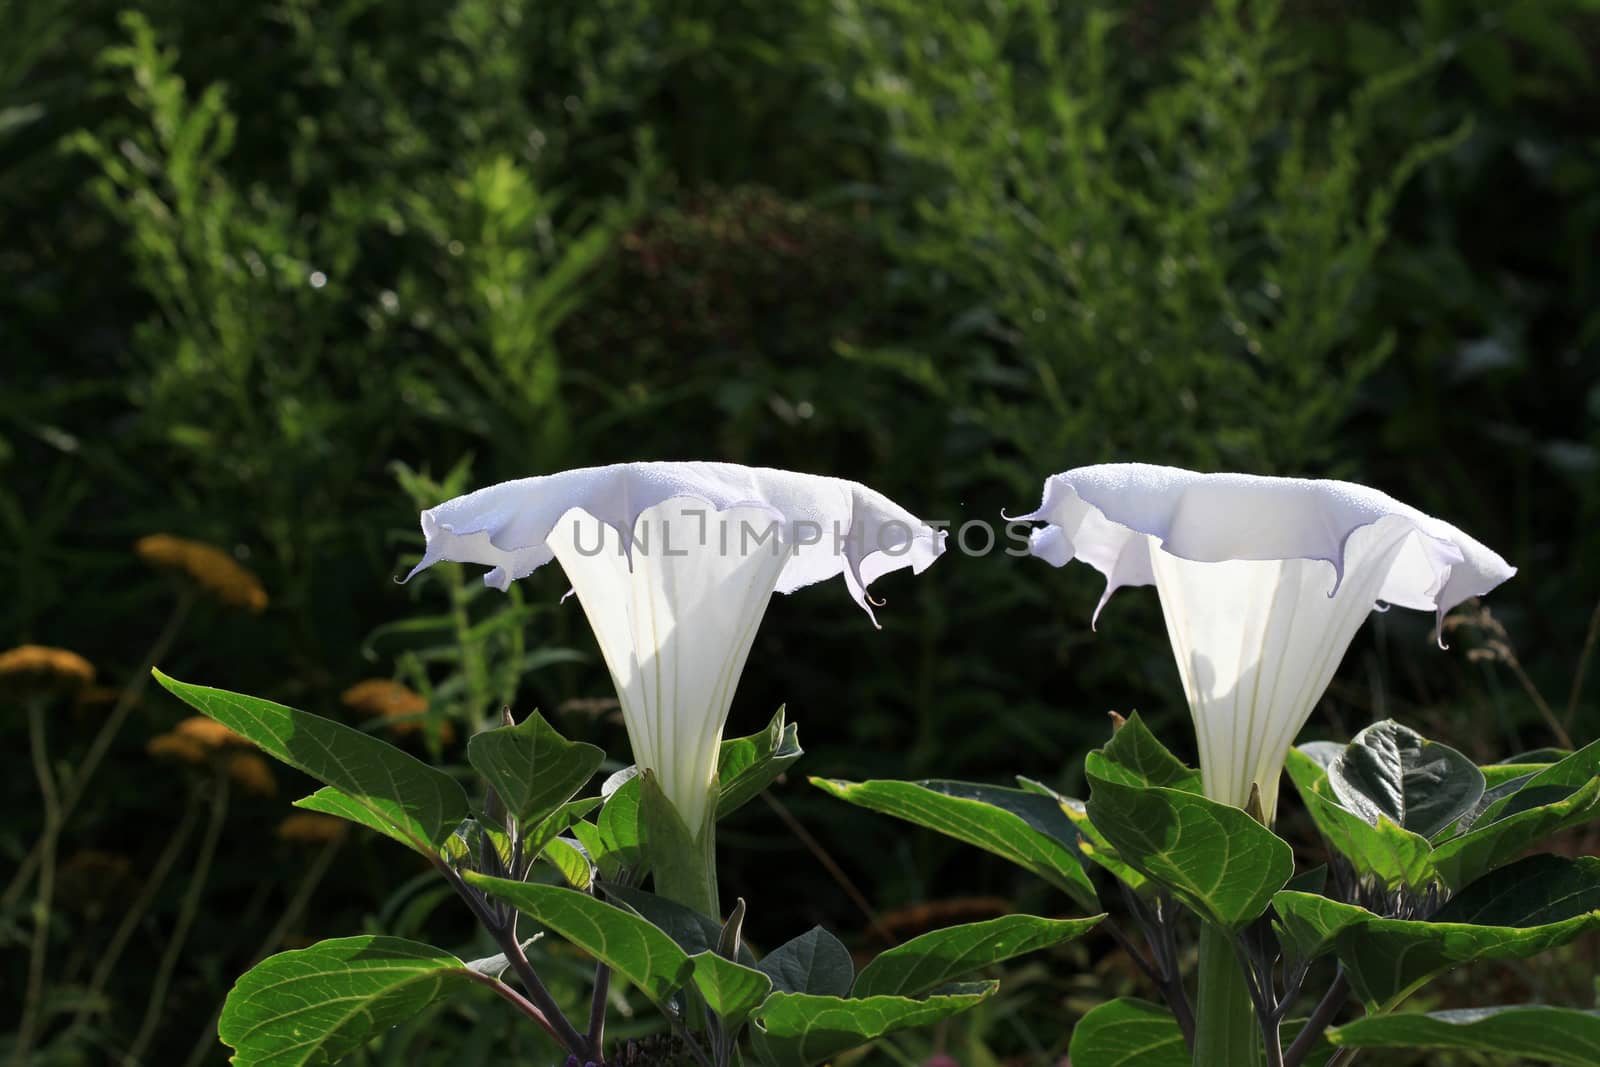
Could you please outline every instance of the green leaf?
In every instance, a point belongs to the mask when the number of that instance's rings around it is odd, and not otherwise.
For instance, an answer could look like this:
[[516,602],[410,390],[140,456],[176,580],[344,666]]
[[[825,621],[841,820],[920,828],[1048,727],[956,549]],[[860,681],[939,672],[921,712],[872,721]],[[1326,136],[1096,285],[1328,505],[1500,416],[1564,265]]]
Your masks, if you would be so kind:
[[340,797],[312,795],[333,814],[350,819],[357,808],[367,814],[356,820],[432,858],[468,812],[466,794],[451,776],[431,767],[378,738],[327,719],[264,700],[222,690],[186,684],[153,670],[155,680],[194,708],[255,743],[264,752],[338,790]]
[[434,947],[397,938],[365,935],[320,942],[310,947],[273,955],[241,976],[227,997],[217,1027],[221,1040],[237,1051],[231,1062],[239,1067],[288,1067],[334,1063],[393,1026],[411,1018],[438,998],[483,978],[457,958]]
[[1272,903],[1278,918],[1274,925],[1287,956],[1297,962],[1309,961],[1332,949],[1337,935],[1345,929],[1374,917],[1369,911],[1316,894],[1291,890],[1276,893]]
[[1130,786],[1090,775],[1091,794],[1087,807],[1089,817],[1125,861],[1172,892],[1179,901],[1213,924],[1233,930],[1263,913],[1276,893],[1294,873],[1292,848],[1242,810],[1178,789]]
[[1273,899],[1286,940],[1302,958],[1330,946],[1344,964],[1354,990],[1372,1012],[1389,1011],[1428,980],[1459,965],[1477,960],[1524,959],[1561,945],[1600,926],[1600,858],[1575,861],[1541,855],[1503,869],[1452,900],[1429,921],[1386,919],[1353,905],[1297,893],[1282,892]]
[[690,965],[687,956],[666,933],[634,913],[596,899],[588,894],[561,887],[511,881],[467,872],[462,875],[471,884],[508,903],[612,968],[615,973],[637,986],[649,999],[659,1005],[688,979]]
[[1480,818],[1481,822],[1487,823],[1560,802],[1600,776],[1600,740],[1536,772],[1522,787],[1486,809]]
[[850,803],[910,821],[996,854],[1047,880],[1090,911],[1099,911],[1098,901],[1075,847],[1050,834],[1041,832],[1016,813],[988,803],[950,794],[926,783],[879,780],[858,783],[812,778],[811,782],[819,788]]
[[1340,805],[1323,791],[1327,788],[1327,772],[1304,753],[1291,749],[1286,762],[1286,767],[1301,799],[1328,845],[1346,859],[1362,880],[1387,890],[1402,888],[1420,891],[1439,879],[1432,862],[1432,846],[1427,839],[1398,826],[1385,815],[1379,814],[1376,825],[1369,825],[1362,817]]
[[[1435,847],[1432,860],[1443,882],[1454,890],[1474,882],[1483,874],[1521,855],[1545,837],[1600,815],[1600,778],[1594,778],[1558,801],[1498,816],[1492,808],[1465,833],[1445,841]],[[1565,786],[1553,786],[1559,792]]]
[[998,984],[993,982],[957,987],[919,1000],[885,995],[856,999],[774,991],[752,1016],[752,1042],[762,1063],[782,1066],[815,1064],[871,1040],[899,1030],[929,1025],[968,1009],[992,995]]
[[1105,916],[1062,920],[1016,914],[985,921],[932,931],[880,954],[864,967],[852,986],[852,996],[890,995],[915,996],[961,978],[984,967],[1076,938],[1094,928]]
[[313,794],[293,802],[293,806],[307,810],[335,816],[359,824],[391,838],[409,848],[416,848],[413,839],[409,837],[392,821],[332,786],[326,786]]
[[[615,903],[633,910],[667,934],[687,953],[694,954],[716,949],[722,934],[722,925],[711,917],[677,902],[639,888],[607,883],[601,887],[605,895]],[[753,967],[755,960],[748,947],[740,943],[737,961]]]
[[548,843],[564,833],[587,814],[603,802],[598,796],[566,802],[544,818],[532,828],[524,831],[522,844],[525,855],[530,859],[537,858]]
[[1499,869],[1468,886],[1437,911],[1430,921],[1505,927],[1532,927],[1561,922],[1581,914],[1600,915],[1600,857],[1571,858],[1552,854],[1537,854]]
[[568,839],[559,837],[545,843],[540,858],[555,867],[565,881],[575,889],[587,891],[592,887],[594,879],[594,869],[586,852],[576,843]]
[[1132,998],[1121,998],[1098,1005],[1085,1014],[1073,1030],[1068,1055],[1073,1067],[1188,1067],[1191,1058],[1177,1021],[1167,1009],[1149,1002]]
[[690,956],[693,967],[692,980],[708,1006],[730,1029],[742,1024],[751,1012],[765,1000],[772,988],[772,980],[767,974],[724,958],[711,949]]
[[1200,771],[1187,766],[1169,751],[1149,730],[1135,711],[1115,731],[1110,741],[1100,749],[1091,753],[1085,765],[1101,777],[1124,784],[1167,787],[1198,793],[1203,789]]
[[1466,756],[1447,746],[1429,741],[1415,731],[1389,719],[1363,729],[1327,770],[1328,782],[1337,801],[1375,827],[1383,816],[1398,826],[1428,839],[1474,808],[1485,789],[1484,775]]
[[720,746],[718,768],[719,797],[716,809],[716,819],[722,819],[758,795],[804,753],[799,744],[797,724],[785,723],[785,709],[780,707],[766,729],[757,734],[725,741]]
[[1068,797],[1037,781],[1020,776],[1016,779],[1024,790],[1054,799],[1062,812],[1072,824],[1077,836],[1077,847],[1081,855],[1109,872],[1120,881],[1136,892],[1153,891],[1153,886],[1145,876],[1121,858],[1114,848],[1088,817],[1086,805],[1083,801]]
[[1399,1048],[1473,1051],[1512,1058],[1519,1062],[1526,1059],[1576,1067],[1591,1067],[1600,1061],[1600,1012],[1536,1005],[1513,1005],[1500,1007],[1464,1009],[1423,1014],[1396,1014],[1364,1018],[1330,1030],[1327,1036],[1335,1046],[1358,1048]]
[[537,823],[568,802],[591,777],[605,759],[604,751],[593,745],[568,741],[535,710],[522,723],[481,732],[471,738],[466,749],[469,762],[490,785],[519,824]]
[[639,823],[639,811],[641,780],[637,775],[628,778],[607,797],[595,823],[575,822],[571,827],[574,836],[583,844],[601,877],[607,881],[634,883],[641,879],[648,866]]
[[771,978],[774,989],[783,992],[843,997],[848,995],[854,979],[854,964],[846,947],[833,935],[818,925],[776,948],[759,961],[756,967]]

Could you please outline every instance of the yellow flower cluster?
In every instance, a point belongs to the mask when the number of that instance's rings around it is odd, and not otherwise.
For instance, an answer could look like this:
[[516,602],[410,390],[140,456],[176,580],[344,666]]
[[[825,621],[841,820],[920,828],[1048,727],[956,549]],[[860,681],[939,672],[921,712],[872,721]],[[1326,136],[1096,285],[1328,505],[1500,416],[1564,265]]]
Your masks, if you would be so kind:
[[181,721],[174,729],[175,734],[192,740],[206,750],[217,749],[230,746],[245,746],[251,743],[220,722],[205,716],[192,716]]
[[256,613],[263,611],[268,603],[267,594],[256,576],[240,565],[228,554],[213,546],[164,534],[154,534],[140,539],[135,546],[137,554],[149,564],[184,574],[223,602]]
[[35,645],[22,645],[0,653],[0,675],[6,678],[9,685],[21,690],[74,690],[93,682],[95,671],[91,664],[80,655],[64,649]]
[[315,813],[306,812],[293,814],[282,820],[275,831],[278,838],[285,841],[300,843],[325,843],[343,836],[348,825],[343,819]]
[[159,760],[169,760],[192,764],[201,764],[207,760],[207,748],[192,738],[175,733],[165,733],[152,738],[146,743],[145,750],[148,755]]
[[[345,705],[365,716],[402,720],[390,723],[389,727],[396,735],[407,736],[420,733],[425,726],[419,717],[427,710],[428,705],[423,697],[403,684],[387,679],[366,679],[352,686],[343,693],[342,700]],[[453,742],[455,734],[453,724],[446,720],[439,723],[441,741],[447,744]]]
[[230,778],[245,791],[258,796],[269,797],[275,796],[277,792],[276,780],[268,763],[261,756],[248,752],[237,752],[230,755],[227,767]]

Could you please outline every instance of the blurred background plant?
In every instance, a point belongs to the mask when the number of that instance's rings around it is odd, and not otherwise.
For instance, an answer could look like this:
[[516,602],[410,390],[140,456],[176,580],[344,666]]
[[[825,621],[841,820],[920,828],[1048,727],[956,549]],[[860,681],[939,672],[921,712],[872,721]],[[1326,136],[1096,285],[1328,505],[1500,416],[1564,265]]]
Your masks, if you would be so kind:
[[[0,644],[67,647],[95,665],[98,682],[35,717],[52,804],[42,801],[20,689],[0,688],[8,753],[2,979],[19,1011],[36,970],[29,1063],[222,1063],[203,1023],[252,959],[301,938],[354,930],[470,936],[398,849],[358,836],[332,844],[279,828],[306,782],[276,781],[276,797],[180,754],[179,708],[145,694],[146,663],[387,731],[444,765],[501,704],[543,708],[567,734],[622,748],[608,681],[553,569],[503,597],[447,566],[400,590],[420,507],[500,479],[620,459],[708,457],[858,477],[933,518],[997,520],[1057,469],[1116,458],[1358,479],[1453,520],[1523,568],[1495,602],[1502,632],[1461,630],[1453,653],[1428,652],[1426,622],[1383,616],[1353,650],[1315,730],[1336,737],[1392,714],[1487,760],[1556,740],[1541,700],[1578,742],[1600,734],[1595,672],[1575,678],[1600,588],[1600,118],[1600,9],[1592,0],[966,1],[932,7],[891,0],[251,2],[0,0],[0,352],[0,528],[6,540]],[[1179,724],[1183,707],[1149,602],[1119,601],[1090,634],[1093,582],[996,552],[944,561],[926,583],[886,585],[885,632],[786,598],[760,634],[730,728],[755,729],[780,702],[806,728],[806,772],[848,777],[1029,773],[1066,789],[1112,707]],[[868,821],[793,782],[725,828],[728,895],[761,886],[752,939],[820,920],[875,946],[967,909],[1062,909],[962,850]],[[1129,985],[1127,959],[1094,939],[1016,970],[1006,996],[929,1039],[878,1052],[909,1064],[941,1051],[968,1065],[1049,1057],[1076,1010]],[[374,1064],[460,1061],[512,1032],[495,1003],[469,1001],[402,1029],[363,1059]],[[231,600],[204,579],[221,560],[252,577]],[[213,547],[208,564],[147,540],[153,534]],[[1509,982],[1565,982],[1551,969]]]

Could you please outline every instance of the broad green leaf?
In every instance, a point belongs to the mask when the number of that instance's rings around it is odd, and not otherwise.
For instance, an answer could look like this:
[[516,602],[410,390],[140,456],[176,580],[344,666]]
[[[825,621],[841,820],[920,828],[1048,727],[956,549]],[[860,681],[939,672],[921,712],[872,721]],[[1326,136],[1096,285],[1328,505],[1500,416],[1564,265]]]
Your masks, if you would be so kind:
[[1165,1007],[1134,998],[1121,998],[1098,1005],[1085,1014],[1073,1030],[1068,1054],[1073,1067],[1189,1067],[1191,1057],[1176,1019]]
[[898,1030],[928,1025],[964,1011],[992,995],[998,984],[994,982],[957,987],[919,1000],[885,995],[856,999],[774,991],[752,1015],[752,1042],[762,1062],[780,1067],[816,1064],[849,1049]]
[[1383,814],[1379,814],[1376,825],[1370,825],[1360,816],[1342,806],[1324,791],[1327,787],[1326,773],[1312,758],[1292,749],[1286,761],[1286,767],[1301,799],[1322,835],[1330,846],[1347,860],[1362,879],[1386,889],[1403,888],[1421,891],[1439,878],[1431,860],[1432,847],[1427,839],[1400,827]]
[[1486,790],[1500,788],[1514,781],[1524,782],[1549,767],[1549,763],[1501,763],[1503,764],[1480,765],[1479,769],[1485,778]]
[[799,744],[797,724],[786,723],[784,708],[780,707],[766,729],[754,735],[723,741],[719,751],[718,776],[719,796],[715,817],[720,820],[756,797],[804,753]]
[[545,843],[539,858],[555,867],[565,881],[575,889],[587,891],[593,886],[594,870],[587,853],[576,843],[568,839],[559,837]]
[[1102,748],[1091,753],[1085,766],[1100,776],[1123,784],[1159,786],[1199,793],[1203,788],[1200,772],[1184,764],[1165,747],[1144,724],[1136,712],[1131,714]]
[[[1557,857],[1532,857],[1538,863],[1515,864],[1478,883],[1440,909],[1432,921],[1385,919],[1358,907],[1308,895],[1284,892],[1273,898],[1283,932],[1302,958],[1315,948],[1330,946],[1347,969],[1353,989],[1372,1012],[1390,1010],[1430,979],[1459,965],[1477,960],[1524,959],[1566,943],[1600,926],[1600,893],[1595,886],[1600,860],[1564,861]],[[1552,884],[1549,893],[1535,887],[1541,879]],[[1496,920],[1494,925],[1472,921],[1478,917]]]
[[774,989],[781,992],[843,997],[848,995],[854,979],[854,964],[846,947],[828,931],[818,925],[773,950],[760,960],[756,967],[772,979]]
[[932,931],[880,954],[863,968],[852,986],[853,997],[880,995],[917,996],[990,965],[1076,938],[1098,925],[1105,916],[1060,920],[1016,913],[991,920]]
[[536,858],[549,842],[564,833],[602,802],[600,797],[592,797],[566,802],[531,828],[524,830],[522,843],[525,856],[530,859]]
[[452,955],[434,947],[397,938],[365,935],[319,942],[311,947],[273,955],[241,976],[227,997],[217,1026],[220,1040],[237,1051],[231,1062],[238,1067],[295,1067],[335,1063],[387,1029],[411,1018],[432,1002],[483,977]]
[[[415,848],[412,838],[406,836],[399,826],[388,818],[382,817],[372,808],[365,805],[332,786],[325,786],[313,794],[293,802],[293,806],[307,810],[342,818],[366,827],[386,836],[409,848]],[[446,849],[451,839],[447,838]]]
[[1176,789],[1129,786],[1090,775],[1091,795],[1086,809],[1091,820],[1116,849],[1121,858],[1170,891],[1181,902],[1211,923],[1234,930],[1261,914],[1294,872],[1292,848],[1240,809]]
[[1561,801],[1600,776],[1600,741],[1596,741],[1534,774],[1522,788],[1490,806],[1480,817],[1481,822],[1488,823]]
[[1434,848],[1432,860],[1444,883],[1453,889],[1459,889],[1471,883],[1485,873],[1523,854],[1531,847],[1550,835],[1600,815],[1600,778],[1592,778],[1583,785],[1556,802],[1497,816],[1491,808],[1467,832],[1443,842]]
[[577,891],[561,887],[510,881],[467,872],[463,876],[469,883],[506,902],[611,967],[616,974],[630,981],[658,1005],[687,981],[690,967],[687,955],[665,933],[636,914]]
[[1121,859],[1114,848],[1088,817],[1086,804],[1082,801],[1061,794],[1040,782],[1019,775],[1018,783],[1024,790],[1054,799],[1062,812],[1072,824],[1077,836],[1076,844],[1081,855],[1109,872],[1132,890],[1142,893],[1155,890],[1153,884],[1135,868]]
[[1278,918],[1274,925],[1287,956],[1298,963],[1312,960],[1333,948],[1335,939],[1342,930],[1376,916],[1364,909],[1339,902],[1318,894],[1293,890],[1286,890],[1275,894],[1272,904]]
[[1573,1067],[1591,1067],[1600,1062],[1600,1012],[1536,1005],[1513,1005],[1501,1007],[1464,1009],[1423,1014],[1394,1014],[1360,1019],[1328,1031],[1328,1039],[1336,1046],[1356,1048],[1398,1048],[1472,1051],[1511,1058],[1516,1062],[1534,1060]]
[[[604,884],[601,889],[610,900],[634,911],[667,934],[687,953],[694,954],[718,948],[723,926],[716,920],[682,904],[642,889],[613,884]],[[756,963],[750,949],[741,943],[739,947],[738,962],[751,966]]]
[[569,829],[588,851],[591,861],[606,881],[634,883],[641,880],[647,866],[639,825],[640,778],[631,775],[605,799],[600,814],[594,823],[574,822]]
[[1571,858],[1552,854],[1537,854],[1500,868],[1467,887],[1436,912],[1431,921],[1506,927],[1531,927],[1560,922],[1582,914],[1600,914],[1600,857]]
[[952,795],[925,783],[880,780],[857,783],[814,778],[810,782],[828,793],[854,804],[910,821],[991,852],[1025,868],[1065,892],[1089,911],[1099,911],[1098,901],[1075,847],[1035,828],[1017,814],[988,803]]
[[469,810],[465,793],[453,778],[377,738],[327,719],[254,697],[179,682],[154,669],[152,674],[160,684],[199,711],[255,743],[264,752],[338,790],[339,798],[324,797],[318,802],[346,809],[329,812],[349,819],[355,807],[364,810],[369,817],[353,820],[374,828],[426,855],[434,857]]
[[535,710],[522,723],[481,732],[470,739],[467,748],[468,761],[488,783],[520,825],[539,822],[569,800],[590,779],[606,757],[602,749],[592,745],[568,741]]
[[767,974],[724,958],[711,949],[690,956],[693,967],[692,980],[708,1006],[730,1029],[744,1022],[750,1012],[765,1000],[772,988],[772,980]]
[[1361,730],[1342,754],[1327,767],[1328,782],[1336,800],[1374,826],[1384,816],[1399,827],[1428,839],[1474,808],[1485,789],[1484,775],[1466,756],[1447,746],[1427,740],[1413,730],[1389,719]]

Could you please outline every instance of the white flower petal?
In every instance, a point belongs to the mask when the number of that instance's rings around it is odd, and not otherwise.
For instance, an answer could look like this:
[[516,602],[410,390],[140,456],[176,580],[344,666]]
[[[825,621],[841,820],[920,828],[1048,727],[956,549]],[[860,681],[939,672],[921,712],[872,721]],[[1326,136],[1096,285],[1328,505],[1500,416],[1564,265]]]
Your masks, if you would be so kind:
[[439,561],[470,562],[492,567],[485,582],[503,589],[554,558],[547,541],[555,524],[570,508],[580,508],[622,534],[630,532],[642,511],[672,498],[691,498],[719,512],[738,507],[763,508],[772,524],[754,524],[753,537],[769,533],[795,549],[778,580],[777,591],[785,593],[842,574],[854,600],[871,615],[866,589],[878,576],[907,566],[919,574],[943,551],[945,537],[878,492],[846,480],[771,469],[710,462],[644,462],[581,469],[496,484],[446,502],[422,513],[422,528],[427,542],[424,557],[407,578]]
[[[1058,567],[1074,557],[1090,564],[1108,578],[1108,594],[1125,585],[1153,584],[1155,575],[1138,564],[1137,537],[1154,536],[1163,552],[1192,561],[1307,559],[1328,562],[1328,593],[1332,593],[1348,569],[1346,542],[1355,531],[1390,515],[1407,521],[1416,534],[1387,573],[1375,599],[1442,615],[1461,601],[1486,593],[1516,572],[1502,557],[1446,522],[1431,517],[1376,490],[1348,482],[1265,477],[1231,473],[1205,474],[1148,464],[1106,464],[1075,469],[1047,479],[1040,508],[1016,519],[1045,522],[1055,529],[1046,551],[1033,551]],[[1036,547],[1044,535],[1034,533]]]
[[1281,767],[1292,742],[1318,702],[1358,628],[1378,602],[1444,613],[1466,598],[1486,593],[1516,572],[1501,557],[1451,526],[1366,487],[1346,483],[1192,472],[1132,463],[1081,468],[1048,479],[1040,509],[1019,519],[1048,523],[1031,536],[1031,552],[1058,567],[1077,557],[1098,569],[1108,580],[1095,617],[1116,588],[1155,584],[1196,728],[1207,796],[1242,807],[1256,785],[1269,819],[1274,809]]
[[867,587],[885,573],[908,566],[920,574],[943,550],[945,536],[866,486],[844,480],[717,463],[635,463],[577,470],[494,485],[422,512],[426,551],[414,574],[442,559],[490,566],[485,582],[502,589],[553,559],[559,559],[594,631],[618,693],[638,766],[655,770],[664,792],[695,833],[709,814],[718,747],[735,688],[770,597],[842,574],[853,599],[872,615]]
[[[618,532],[576,508],[555,525],[549,540],[587,615],[613,679],[639,766],[654,768],[663,791],[693,830],[702,825],[711,793],[718,748],[736,684],[786,558],[775,543],[739,550],[740,522],[764,527],[772,517],[762,508],[736,508],[710,513],[701,501],[676,498],[644,510],[637,518],[631,559]],[[702,531],[706,544],[695,544]]]

